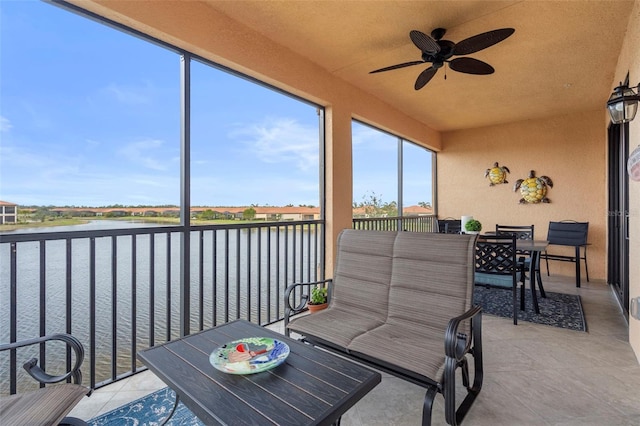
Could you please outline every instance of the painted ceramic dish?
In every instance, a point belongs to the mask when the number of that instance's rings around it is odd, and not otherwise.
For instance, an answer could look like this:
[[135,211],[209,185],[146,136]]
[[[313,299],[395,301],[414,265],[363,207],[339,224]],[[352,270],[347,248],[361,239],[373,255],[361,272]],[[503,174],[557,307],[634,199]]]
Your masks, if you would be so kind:
[[212,352],[209,359],[211,364],[217,369],[223,372],[233,374],[252,374],[268,370],[281,364],[287,357],[290,351],[288,345],[276,339],[261,337],[251,337],[230,342],[223,345]]

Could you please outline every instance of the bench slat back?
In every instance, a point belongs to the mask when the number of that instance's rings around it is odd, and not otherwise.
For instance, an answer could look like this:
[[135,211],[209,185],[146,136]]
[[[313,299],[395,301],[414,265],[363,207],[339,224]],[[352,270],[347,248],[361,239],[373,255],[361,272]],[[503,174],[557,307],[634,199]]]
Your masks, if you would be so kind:
[[388,295],[392,269],[393,249],[396,233],[392,232],[347,229],[341,232],[338,238],[338,250],[333,278],[335,285],[333,289],[331,307],[363,312],[367,316],[375,317],[383,322],[387,318],[388,304]]
[[427,326],[444,332],[451,318],[462,314],[472,307],[474,278],[475,235],[459,235],[449,234],[400,232],[397,236],[394,248],[393,268],[389,298],[389,309],[388,322],[410,328],[419,329]]
[[588,229],[589,222],[549,222],[549,225],[547,237],[549,244],[557,245],[576,246],[587,245]]

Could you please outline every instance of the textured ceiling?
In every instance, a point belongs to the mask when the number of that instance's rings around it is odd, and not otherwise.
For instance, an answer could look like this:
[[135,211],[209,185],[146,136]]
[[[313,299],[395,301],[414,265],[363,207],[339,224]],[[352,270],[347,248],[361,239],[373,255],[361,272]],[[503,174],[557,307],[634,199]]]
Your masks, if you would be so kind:
[[[281,45],[309,59],[336,76],[381,99],[435,129],[443,131],[483,126],[580,111],[602,109],[610,93],[620,46],[625,32],[633,1],[251,1],[227,1],[207,0],[209,6]],[[421,90],[415,91],[413,85],[419,73],[430,65],[425,64],[374,74],[369,71],[391,65],[420,59],[420,53],[409,39],[409,31],[415,29],[428,34],[436,27],[447,28],[445,39],[457,42],[477,34],[499,28],[512,27],[516,33],[502,42],[469,56],[490,63],[496,70],[494,74],[483,76],[458,73],[448,68],[439,70],[435,77]]]

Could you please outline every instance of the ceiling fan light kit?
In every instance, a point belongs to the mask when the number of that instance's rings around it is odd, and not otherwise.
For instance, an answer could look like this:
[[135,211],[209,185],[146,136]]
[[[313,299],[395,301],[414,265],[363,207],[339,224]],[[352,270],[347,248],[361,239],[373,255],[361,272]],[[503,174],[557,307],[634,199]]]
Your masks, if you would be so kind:
[[456,58],[450,59],[454,56],[460,56],[472,54],[505,40],[516,31],[512,28],[506,28],[489,31],[463,40],[458,43],[442,39],[446,33],[446,28],[436,28],[428,35],[417,30],[412,30],[409,35],[412,42],[421,52],[421,60],[406,62],[378,69],[370,72],[370,74],[388,71],[415,65],[428,63],[432,65],[420,73],[414,85],[415,90],[419,90],[429,82],[440,68],[447,64],[451,70],[463,73],[479,75],[486,75],[494,73],[494,68],[485,62],[469,57]]

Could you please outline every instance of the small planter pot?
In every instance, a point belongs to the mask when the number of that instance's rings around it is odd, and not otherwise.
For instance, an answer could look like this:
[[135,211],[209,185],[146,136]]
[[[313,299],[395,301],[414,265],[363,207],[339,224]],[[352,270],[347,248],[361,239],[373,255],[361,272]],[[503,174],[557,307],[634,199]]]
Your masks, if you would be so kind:
[[319,311],[325,309],[328,305],[328,303],[318,304],[309,304],[308,302],[307,306],[309,310],[311,313]]

